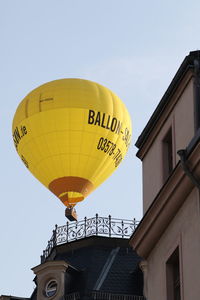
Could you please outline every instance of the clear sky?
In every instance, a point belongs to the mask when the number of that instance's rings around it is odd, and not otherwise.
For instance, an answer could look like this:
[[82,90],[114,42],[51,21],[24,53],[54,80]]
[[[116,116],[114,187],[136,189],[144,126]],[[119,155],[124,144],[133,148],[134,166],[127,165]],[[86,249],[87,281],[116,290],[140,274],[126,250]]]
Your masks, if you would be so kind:
[[40,263],[40,255],[45,247],[55,224],[63,225],[66,221],[63,204],[29,173],[17,155],[12,139],[11,129],[13,116],[19,103],[31,90],[48,81],[61,78],[83,78],[98,82],[113,90],[125,103],[132,117],[133,129],[132,143],[126,158],[112,176],[83,202],[76,206],[80,220],[85,216],[92,217],[97,213],[103,216],[111,215],[118,218],[141,219],[142,213],[142,177],[141,162],[135,156],[136,151],[135,142],[168,86],[180,64],[189,51],[200,49],[200,23],[199,18],[200,2],[181,0],[173,1],[95,0],[0,0],[0,71],[1,93],[0,136],[1,179],[0,184],[1,213],[0,222],[0,294],[30,297],[34,287],[32,268]]

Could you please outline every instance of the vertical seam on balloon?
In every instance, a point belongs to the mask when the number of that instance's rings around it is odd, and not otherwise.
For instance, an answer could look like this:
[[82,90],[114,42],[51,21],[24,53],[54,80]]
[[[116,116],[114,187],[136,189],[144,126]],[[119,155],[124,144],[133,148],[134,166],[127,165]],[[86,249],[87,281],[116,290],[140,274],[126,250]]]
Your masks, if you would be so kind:
[[[50,169],[45,168],[45,170],[43,166],[43,177],[45,182],[48,182],[49,170]],[[46,136],[44,133],[42,139],[44,142],[44,143],[46,146],[47,148],[48,144],[47,146]],[[44,119],[39,118],[39,121],[40,127],[43,127]],[[42,108],[40,105],[40,101],[39,99],[38,105],[39,103],[38,109],[39,107],[39,112],[43,111],[41,110]],[[40,99],[41,99],[41,93],[40,95]],[[45,117],[45,114],[44,115]],[[39,139],[39,136],[38,137]]]
[[[114,164],[114,161],[110,160],[106,167],[102,170],[101,171],[99,175],[100,175],[99,178],[103,174],[105,173],[103,181],[112,173],[118,168],[115,167],[111,165]],[[115,143],[117,145],[120,138],[120,132],[118,136],[116,133],[116,138],[113,140]],[[122,114],[119,114],[119,118],[120,122],[122,119],[122,123],[123,125],[124,115],[125,114],[120,113]],[[110,167],[111,166],[112,166],[112,170],[109,175],[105,175],[108,174],[108,171],[107,171]],[[116,96],[114,98],[114,94],[111,92],[112,97],[113,101],[113,103],[117,101],[115,100],[114,100]],[[118,101],[118,97],[117,100],[120,104],[121,107],[121,101]],[[115,113],[116,115],[116,110]],[[121,110],[119,111],[121,112]]]
[[[44,137],[45,143],[47,148],[50,149],[47,136],[45,133]],[[41,125],[45,124],[44,123],[44,119],[42,119],[42,124]],[[51,168],[50,170],[49,166],[48,164],[48,169],[50,172],[51,174]],[[49,176],[49,173],[48,176],[45,176],[46,178],[46,182]],[[51,153],[50,150],[49,153]],[[46,171],[45,174],[46,175]]]
[[82,108],[81,110],[83,114],[83,122],[84,126],[82,131],[81,129],[80,147],[79,150],[79,155],[78,159],[77,166],[78,167],[80,163],[81,148],[82,146],[83,136],[85,132],[85,112],[84,114],[85,110],[83,113]]
[[[97,172],[98,174],[96,178],[96,182],[95,180],[96,184],[99,180],[99,177],[100,179],[103,173],[104,175],[105,170],[111,165],[113,165],[110,163],[113,163],[110,156],[107,155],[107,158],[106,156],[103,162],[103,168],[99,166],[94,175],[93,174],[94,178],[96,175]],[[112,116],[114,116],[114,102],[113,98],[114,99],[112,94],[110,90],[110,95],[112,99]],[[108,137],[110,132],[109,131],[106,137]],[[108,165],[107,165],[104,163],[108,162]],[[115,142],[115,140],[112,140],[112,142]],[[99,169],[100,168],[100,170],[101,171],[98,171]],[[114,168],[113,172],[115,170]],[[105,180],[104,178],[103,182]]]
[[[76,166],[74,163],[74,168],[75,172],[73,173],[77,174],[77,171],[80,159],[80,147],[76,156],[77,156]],[[77,113],[79,109],[80,111],[80,108],[74,108],[73,106],[73,109],[75,113],[76,116]],[[79,143],[81,146],[82,136],[82,132],[84,131],[80,130],[80,133],[81,137]],[[74,193],[71,195],[74,196]]]
[[[109,172],[108,171],[110,167],[114,163],[111,159],[109,163],[105,168],[101,170],[97,179],[97,185],[99,180],[99,179],[102,175],[103,173],[104,175],[103,181],[105,181],[109,175],[114,172],[117,168],[118,167],[114,168],[112,166],[113,171]],[[117,95],[117,100],[120,104],[120,112],[119,119],[122,120],[122,124],[124,124],[125,116],[125,106],[118,97]],[[120,134],[117,136],[116,134],[116,139],[113,141],[117,144],[120,139],[120,137],[121,131]],[[112,95],[112,99],[114,99],[113,94],[111,91]],[[122,148],[120,149],[122,152],[123,154]],[[123,148],[124,150],[124,147]]]
[[[94,145],[91,148],[90,155],[91,153],[92,151],[94,154],[95,150],[93,150],[97,148],[95,147],[96,139],[97,135],[98,137],[98,131],[97,129],[94,133],[93,131],[93,136],[94,136],[92,145]],[[98,103],[101,104],[100,97],[101,97],[100,90],[100,86],[97,84],[95,84],[97,92],[97,96],[96,98],[98,99]],[[91,176],[91,172],[89,169],[90,173],[88,172],[87,176],[90,181],[92,177]],[[100,109],[100,104],[99,106],[99,111]],[[85,168],[87,165],[86,163],[86,165]],[[96,111],[98,111],[97,109]],[[89,158],[88,159],[89,161]]]
[[[98,84],[95,84],[95,86],[97,91],[97,95],[96,100],[97,98],[99,103],[99,88]],[[87,162],[85,164],[83,171],[84,174],[87,166],[88,168],[88,164],[89,158],[88,156]],[[94,142],[91,144],[94,145],[95,141],[96,133],[92,132],[92,134],[94,137]],[[87,170],[86,177],[88,177],[88,180],[90,175],[88,172]],[[91,147],[91,149],[93,148],[95,147]]]
[[[85,163],[83,170],[83,175],[85,172],[87,166],[88,168],[89,157],[88,155],[87,161]],[[86,176],[88,180],[90,180],[88,172],[86,172],[87,175]],[[88,132],[87,130],[86,132],[86,125],[85,128],[85,132],[89,133]],[[92,131],[92,136],[94,134]],[[86,109],[85,110],[86,112]],[[87,115],[87,112],[86,113]],[[88,126],[88,125],[87,124],[87,126]]]
[[39,96],[38,104],[39,108],[39,112],[43,111],[42,110],[41,103],[42,93],[40,93]]
[[[61,162],[62,173],[65,174],[65,170],[63,162]],[[59,144],[59,151],[61,154],[60,142]],[[58,131],[60,136],[60,132],[58,129],[57,132],[58,135]],[[57,125],[57,124],[56,123],[56,125]]]
[[[95,172],[92,177],[93,178],[97,177],[96,178],[95,182],[97,182],[99,178],[103,172],[104,168],[105,170],[105,165],[106,161],[110,158],[108,155],[106,157],[106,153],[104,158],[105,159],[103,159]],[[109,90],[107,91],[106,89],[106,94],[109,91],[109,96],[111,97],[112,101],[111,100],[112,106],[112,111],[111,115],[113,116],[114,107],[113,98],[110,90]],[[110,133],[108,129],[106,134],[105,137],[106,138],[108,138]],[[98,171],[101,170],[100,172]],[[98,174],[97,176],[95,175]]]
[[[57,146],[58,152],[59,153],[61,153],[60,145],[60,141],[58,137],[58,133],[59,131],[57,126],[59,121],[60,120],[56,121],[58,120],[54,117],[54,123],[55,129],[56,139],[58,142]],[[62,171],[63,174],[64,172],[64,167],[61,161],[59,159],[59,169],[63,170]],[[55,94],[55,91],[54,92]],[[54,115],[55,117],[55,114]]]
[[28,118],[28,108],[29,102],[29,98],[27,98],[25,104],[25,118]]
[[69,147],[70,151],[69,164],[69,176],[71,176],[71,158],[72,158],[71,154],[72,156],[71,151],[71,146],[70,148],[71,144],[71,133],[70,128],[71,130],[70,121],[71,114],[70,113],[70,108],[69,110],[68,118],[69,130]]
[[[67,130],[67,138],[68,140],[70,135],[69,131],[70,133],[70,129],[69,125],[70,127],[69,122],[70,124],[69,119],[69,110],[66,111],[66,116]],[[65,166],[66,169],[70,176],[70,158],[68,155],[67,158]],[[69,139],[68,141],[69,144]]]

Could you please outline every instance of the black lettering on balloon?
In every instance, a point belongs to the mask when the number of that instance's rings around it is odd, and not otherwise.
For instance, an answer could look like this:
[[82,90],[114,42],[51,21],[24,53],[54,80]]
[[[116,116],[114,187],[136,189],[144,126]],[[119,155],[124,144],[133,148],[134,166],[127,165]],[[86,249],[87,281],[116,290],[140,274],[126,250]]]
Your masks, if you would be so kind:
[[116,128],[117,124],[117,119],[115,118],[112,119],[111,127],[111,131],[114,132]]
[[96,118],[94,125],[96,125],[100,126],[101,115],[100,112],[98,112]]
[[20,128],[16,127],[13,133],[13,139],[16,149],[18,148],[18,145],[21,139],[27,134],[27,130],[26,126],[22,125]]
[[99,112],[101,111],[96,112],[92,110],[89,110],[88,119],[88,124],[92,125],[96,125],[111,131],[119,135],[121,133],[122,123],[115,117],[110,116],[105,113]]
[[93,110],[89,110],[88,120],[88,124],[93,124],[94,123],[94,119],[95,113]]

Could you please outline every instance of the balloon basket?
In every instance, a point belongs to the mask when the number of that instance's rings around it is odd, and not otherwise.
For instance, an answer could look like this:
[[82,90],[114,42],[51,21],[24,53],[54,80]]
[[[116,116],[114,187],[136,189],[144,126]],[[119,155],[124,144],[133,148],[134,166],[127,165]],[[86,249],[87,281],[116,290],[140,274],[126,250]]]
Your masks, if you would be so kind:
[[66,218],[70,221],[77,221],[77,217],[76,210],[72,208],[66,208],[65,213]]

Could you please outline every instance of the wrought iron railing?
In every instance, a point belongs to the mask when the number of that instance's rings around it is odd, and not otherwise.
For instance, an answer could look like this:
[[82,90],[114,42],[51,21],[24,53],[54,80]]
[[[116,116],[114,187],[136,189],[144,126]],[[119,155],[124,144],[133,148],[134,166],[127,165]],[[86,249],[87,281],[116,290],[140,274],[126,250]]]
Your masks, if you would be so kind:
[[53,247],[66,243],[92,236],[103,236],[125,238],[130,238],[130,237],[136,228],[139,222],[134,219],[132,220],[124,220],[113,218],[109,215],[108,217],[99,217],[97,213],[96,216],[92,218],[84,218],[84,220],[76,222],[67,222],[66,225],[62,226],[55,225],[55,229],[53,230],[53,234],[51,238],[48,242],[48,244],[41,257],[41,263],[44,262],[49,255]]
[[146,300],[145,297],[141,296],[133,295],[119,294],[115,294],[107,292],[101,291],[94,291],[90,294],[92,295],[92,299],[97,300]]
[[76,293],[72,293],[64,296],[66,297],[63,299],[68,300],[77,300],[81,298],[79,292],[74,292]]
[[65,296],[65,300],[77,300],[82,298],[83,296],[87,296],[87,299],[102,300],[146,300],[146,298],[142,296],[133,295],[119,294],[115,294],[103,291],[93,291],[86,293],[86,295],[82,295],[82,297],[81,296],[79,293],[79,292],[72,293]]

